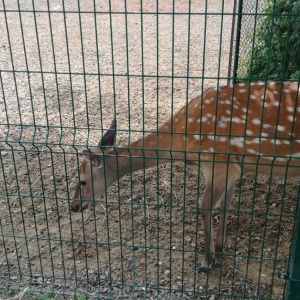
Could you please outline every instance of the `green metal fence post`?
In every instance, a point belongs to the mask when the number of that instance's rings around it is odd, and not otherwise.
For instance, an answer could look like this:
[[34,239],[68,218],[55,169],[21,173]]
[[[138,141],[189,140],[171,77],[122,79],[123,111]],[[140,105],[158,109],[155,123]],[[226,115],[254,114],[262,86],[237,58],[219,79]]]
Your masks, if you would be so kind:
[[300,299],[300,254],[299,256],[300,250],[300,213],[299,204],[298,202],[297,218],[296,225],[294,233],[293,245],[290,262],[290,268],[288,281],[286,290],[285,299],[288,300],[295,300]]
[[233,83],[236,83],[238,66],[239,56],[240,44],[241,34],[241,30],[243,7],[243,0],[239,0],[238,9],[238,17],[236,31],[237,29],[236,37],[236,41],[235,54],[233,72]]

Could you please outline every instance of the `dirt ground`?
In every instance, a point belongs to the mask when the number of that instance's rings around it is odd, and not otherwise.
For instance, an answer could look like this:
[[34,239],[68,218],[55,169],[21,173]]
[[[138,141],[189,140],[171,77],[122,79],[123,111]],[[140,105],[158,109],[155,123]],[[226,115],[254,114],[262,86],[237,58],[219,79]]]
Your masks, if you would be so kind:
[[[202,221],[199,214],[198,199],[204,188],[203,176],[177,162],[170,165],[162,165],[126,176],[110,188],[106,198],[84,213],[71,214],[69,206],[77,181],[79,157],[82,149],[96,147],[103,132],[115,115],[118,123],[118,144],[126,145],[146,131],[153,131],[173,113],[208,86],[226,81],[230,45],[231,21],[232,1],[209,1],[206,9],[201,1],[175,1],[159,1],[159,8],[154,0],[141,1],[136,0],[120,1],[95,1],[98,13],[94,15],[94,1],[55,1],[25,0],[0,3],[0,132],[1,137],[0,208],[0,299],[7,299],[17,294],[23,299],[42,299],[41,292],[50,299],[143,299],[283,299],[285,281],[277,278],[278,273],[287,271],[299,186],[297,182],[252,175],[243,176],[237,187],[229,220],[225,249],[218,259],[218,265],[207,274],[196,272],[196,267],[203,257],[204,235]],[[219,214],[216,210],[214,217],[214,227],[218,225]]]

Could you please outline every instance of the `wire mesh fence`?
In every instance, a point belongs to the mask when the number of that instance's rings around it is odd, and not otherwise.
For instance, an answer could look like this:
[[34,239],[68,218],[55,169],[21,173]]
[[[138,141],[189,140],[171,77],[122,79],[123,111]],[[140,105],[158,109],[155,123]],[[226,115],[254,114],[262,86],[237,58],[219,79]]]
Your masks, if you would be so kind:
[[261,25],[265,17],[264,13],[266,8],[269,4],[267,0],[251,1],[243,0],[241,1],[235,0],[235,14],[233,31],[232,33],[233,35],[232,52],[230,56],[229,72],[228,73],[229,78],[238,78],[243,77],[246,75],[249,68],[249,62],[251,59],[251,51],[257,43],[256,34],[257,30]]
[[[71,204],[78,182],[83,150],[97,151],[100,139],[109,127],[113,119],[117,120],[117,145],[133,150],[132,142],[142,136],[159,131],[160,126],[193,98],[212,85],[219,86],[227,82],[233,3],[229,1],[119,1],[115,0],[95,1],[1,1],[0,6],[0,166],[0,300],[16,296],[25,299],[241,299],[283,299],[287,282],[276,275],[288,270],[299,192],[297,178],[289,181],[257,173],[240,176],[230,211],[226,242],[211,272],[198,272],[197,267],[205,255],[205,232],[198,199],[203,196],[205,185],[204,177],[198,166],[190,170],[188,161],[169,158],[165,164],[160,164],[158,155],[150,168],[131,173],[113,183],[102,198],[96,199],[91,207],[79,213],[73,213]],[[213,228],[219,224],[222,212],[213,206]],[[141,152],[148,150],[142,143]],[[226,175],[222,184],[227,185]]]

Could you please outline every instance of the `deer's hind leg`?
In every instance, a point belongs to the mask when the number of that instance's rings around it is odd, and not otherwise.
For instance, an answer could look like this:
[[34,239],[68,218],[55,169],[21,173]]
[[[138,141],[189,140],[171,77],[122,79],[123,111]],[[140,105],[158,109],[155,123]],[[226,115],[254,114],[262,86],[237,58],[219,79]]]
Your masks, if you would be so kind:
[[226,232],[228,220],[229,210],[231,205],[231,201],[233,197],[235,188],[235,181],[231,181],[229,185],[227,186],[227,190],[226,192],[221,199],[221,207],[220,220],[217,233],[215,240],[215,251],[219,253],[222,249],[224,244],[225,244]]

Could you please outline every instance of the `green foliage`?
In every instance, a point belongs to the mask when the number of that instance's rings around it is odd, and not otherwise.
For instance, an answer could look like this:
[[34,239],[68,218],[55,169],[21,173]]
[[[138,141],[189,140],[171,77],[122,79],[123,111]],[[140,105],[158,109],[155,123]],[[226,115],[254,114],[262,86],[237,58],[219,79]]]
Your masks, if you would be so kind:
[[26,290],[26,294],[29,295],[33,295],[35,293],[35,289],[33,288],[29,288]]
[[54,298],[53,294],[49,293],[50,294],[43,295],[38,298],[38,300],[54,300]]
[[249,61],[247,63],[247,72],[244,76],[248,79],[255,80],[280,79],[284,80],[289,79],[300,80],[300,0],[268,0],[268,7],[262,12],[268,16],[262,16],[263,20],[255,35],[255,44],[249,56]]

